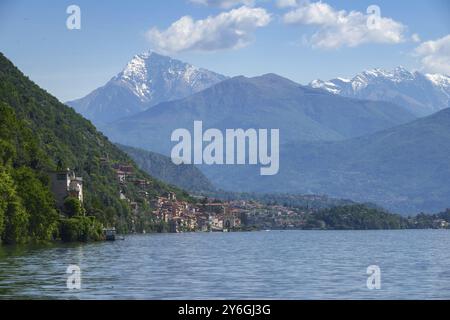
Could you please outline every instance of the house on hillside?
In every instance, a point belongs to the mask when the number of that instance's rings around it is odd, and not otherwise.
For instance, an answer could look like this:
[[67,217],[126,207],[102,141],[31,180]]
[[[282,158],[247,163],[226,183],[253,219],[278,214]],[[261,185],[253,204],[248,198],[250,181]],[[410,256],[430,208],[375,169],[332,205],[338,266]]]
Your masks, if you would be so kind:
[[124,164],[117,163],[112,165],[112,168],[115,170],[117,179],[118,179],[119,183],[124,184],[125,184],[128,179],[132,178],[134,173],[134,170],[133,166]]
[[68,168],[65,170],[54,171],[50,173],[51,183],[51,190],[54,196],[58,208],[63,208],[65,198],[69,196],[76,198],[83,204],[83,181],[82,177],[77,177],[74,171]]

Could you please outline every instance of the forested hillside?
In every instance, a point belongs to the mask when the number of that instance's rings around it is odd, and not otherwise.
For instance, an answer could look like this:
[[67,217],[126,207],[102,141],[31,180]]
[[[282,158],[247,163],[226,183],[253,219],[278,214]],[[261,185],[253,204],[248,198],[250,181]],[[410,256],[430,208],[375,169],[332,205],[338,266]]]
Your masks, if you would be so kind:
[[172,162],[171,158],[157,153],[123,145],[117,144],[118,147],[129,155],[136,163],[140,168],[152,176],[172,185],[188,190],[198,192],[209,192],[214,190],[212,183],[206,178],[202,172],[193,165],[182,164],[180,165],[176,165]]
[[[97,238],[101,225],[114,226],[124,232],[131,230],[134,224],[151,218],[145,214],[149,209],[149,200],[169,191],[176,192],[180,198],[188,198],[187,194],[150,177],[138,169],[132,160],[105,137],[87,120],[36,85],[20,72],[4,55],[0,53],[0,234],[2,242],[9,243],[49,240],[61,237],[61,232],[74,231],[78,236],[68,238],[76,240],[86,240],[86,232]],[[70,217],[56,209],[53,195],[50,191],[49,171],[71,167],[84,181],[84,193],[83,212],[89,217]],[[131,165],[134,169],[134,178],[148,180],[146,200],[132,182],[120,185],[113,167],[118,164]],[[131,201],[140,204],[140,214],[134,217],[130,207]],[[120,199],[119,194],[121,190],[127,199]],[[72,213],[77,216],[80,211]]]

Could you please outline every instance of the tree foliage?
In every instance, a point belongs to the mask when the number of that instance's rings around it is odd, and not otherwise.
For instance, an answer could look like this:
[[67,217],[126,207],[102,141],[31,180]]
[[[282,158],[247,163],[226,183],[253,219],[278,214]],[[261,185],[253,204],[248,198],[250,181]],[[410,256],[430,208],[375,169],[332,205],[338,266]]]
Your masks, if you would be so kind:
[[[129,202],[119,199],[120,186],[112,167],[114,163],[129,164],[135,167],[135,178],[149,180],[150,198],[171,191],[186,197],[181,191],[150,177],[136,167],[131,159],[113,144],[88,121],[39,87],[22,74],[11,62],[0,53],[0,234],[3,243],[12,243],[28,241],[45,241],[53,239],[61,229],[60,213],[55,207],[55,201],[50,189],[49,172],[56,169],[69,168],[74,169],[78,176],[83,177],[84,199],[83,206],[88,216],[94,217],[104,225],[113,226],[123,232],[130,231],[133,218]],[[131,201],[144,202],[136,187],[130,181],[126,187],[126,196]],[[82,208],[70,200],[67,208],[70,216],[77,218]],[[79,218],[78,223],[86,230],[86,221]],[[67,220],[69,225],[74,225],[74,220]],[[91,238],[82,235],[82,239]],[[107,163],[101,160],[107,158]]]
[[80,216],[82,215],[84,210],[83,209],[81,202],[77,198],[73,197],[67,197],[64,202],[64,213],[69,217],[73,217]]
[[60,235],[62,240],[66,242],[73,242],[80,241],[78,242],[97,241],[103,239],[103,229],[101,224],[93,217],[76,216],[72,218],[67,218],[60,221]]
[[354,230],[399,229],[409,228],[409,224],[407,219],[399,215],[393,214],[380,209],[361,204],[341,206],[320,210],[319,212],[311,214],[308,218],[308,223],[311,228],[342,230]]
[[26,241],[28,237],[28,231],[29,215],[24,208],[22,204],[22,200],[18,197],[15,184],[11,176],[7,172],[4,167],[0,167],[0,239],[6,243],[21,243]]

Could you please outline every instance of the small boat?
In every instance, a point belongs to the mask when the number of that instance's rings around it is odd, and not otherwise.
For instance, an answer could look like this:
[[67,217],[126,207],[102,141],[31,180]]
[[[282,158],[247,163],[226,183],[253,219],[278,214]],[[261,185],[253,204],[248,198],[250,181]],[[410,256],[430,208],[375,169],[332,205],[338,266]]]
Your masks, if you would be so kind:
[[105,240],[108,241],[115,241],[116,239],[116,230],[113,226],[113,228],[104,228],[103,231],[105,236]]

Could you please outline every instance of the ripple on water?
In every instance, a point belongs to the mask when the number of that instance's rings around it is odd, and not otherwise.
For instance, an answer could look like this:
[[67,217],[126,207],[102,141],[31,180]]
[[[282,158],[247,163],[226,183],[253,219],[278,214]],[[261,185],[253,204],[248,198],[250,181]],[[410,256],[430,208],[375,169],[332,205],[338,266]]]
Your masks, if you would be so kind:
[[[409,230],[405,231],[285,231],[234,233],[156,234],[129,236],[124,241],[82,244],[0,248],[0,298],[103,299],[326,299],[397,299],[424,298],[441,299],[450,298],[450,252],[447,247],[450,242],[450,232],[441,230]],[[82,271],[82,290],[72,292],[66,288],[66,267],[71,264],[78,264]],[[382,273],[382,290],[368,290],[366,286],[366,267],[373,264],[379,265]]]

